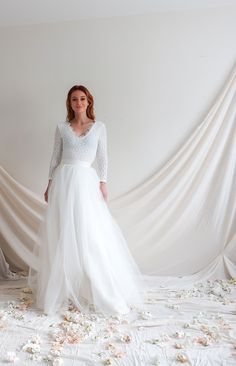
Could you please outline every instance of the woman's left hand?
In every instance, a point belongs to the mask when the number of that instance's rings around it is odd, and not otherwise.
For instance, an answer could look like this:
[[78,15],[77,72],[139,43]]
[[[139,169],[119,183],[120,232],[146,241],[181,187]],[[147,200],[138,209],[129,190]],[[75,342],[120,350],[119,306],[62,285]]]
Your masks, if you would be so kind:
[[108,194],[106,182],[100,182],[100,189],[103,195],[104,200],[107,201],[107,198]]

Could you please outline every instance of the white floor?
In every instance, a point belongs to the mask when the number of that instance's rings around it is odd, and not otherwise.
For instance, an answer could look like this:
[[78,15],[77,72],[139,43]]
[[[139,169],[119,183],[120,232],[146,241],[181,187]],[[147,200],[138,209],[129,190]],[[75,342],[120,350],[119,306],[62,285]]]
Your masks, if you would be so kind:
[[2,281],[0,285],[1,294],[0,299],[0,365],[14,364],[22,366],[27,365],[76,365],[80,366],[101,365],[117,365],[133,366],[150,365],[171,366],[183,364],[197,366],[231,366],[236,365],[236,280],[229,280],[207,281],[191,284],[178,281],[150,278],[146,277],[150,288],[146,301],[145,312],[133,307],[129,315],[118,317],[104,317],[96,313],[86,315],[71,309],[60,316],[54,317],[49,317],[36,310],[31,303],[31,295],[27,290],[25,280],[7,281]]

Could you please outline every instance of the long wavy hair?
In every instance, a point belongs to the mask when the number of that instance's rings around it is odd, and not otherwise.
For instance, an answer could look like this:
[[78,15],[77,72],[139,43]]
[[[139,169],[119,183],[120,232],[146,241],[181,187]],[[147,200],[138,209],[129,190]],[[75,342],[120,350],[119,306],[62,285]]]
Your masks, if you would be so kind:
[[69,90],[66,101],[67,113],[67,122],[69,122],[73,119],[75,115],[73,110],[71,106],[71,95],[74,91],[79,90],[85,93],[86,94],[89,105],[87,107],[86,113],[87,117],[93,120],[95,120],[94,107],[94,99],[92,95],[86,87],[82,85],[75,85]]

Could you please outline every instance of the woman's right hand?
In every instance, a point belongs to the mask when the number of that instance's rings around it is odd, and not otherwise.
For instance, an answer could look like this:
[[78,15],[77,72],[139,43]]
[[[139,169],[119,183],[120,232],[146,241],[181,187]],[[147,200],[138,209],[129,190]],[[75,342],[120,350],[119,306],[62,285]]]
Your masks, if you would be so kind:
[[51,184],[51,180],[50,179],[46,190],[44,194],[44,198],[47,203],[48,201],[48,194],[49,188]]

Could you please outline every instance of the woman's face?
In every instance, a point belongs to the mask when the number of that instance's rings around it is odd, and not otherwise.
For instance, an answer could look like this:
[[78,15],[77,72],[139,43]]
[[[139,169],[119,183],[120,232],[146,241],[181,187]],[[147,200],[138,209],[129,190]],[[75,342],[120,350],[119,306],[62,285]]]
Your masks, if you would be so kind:
[[86,94],[82,91],[81,90],[77,90],[73,92],[72,92],[70,101],[71,103],[71,107],[76,115],[84,112],[86,112],[87,106],[89,105]]

